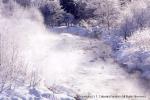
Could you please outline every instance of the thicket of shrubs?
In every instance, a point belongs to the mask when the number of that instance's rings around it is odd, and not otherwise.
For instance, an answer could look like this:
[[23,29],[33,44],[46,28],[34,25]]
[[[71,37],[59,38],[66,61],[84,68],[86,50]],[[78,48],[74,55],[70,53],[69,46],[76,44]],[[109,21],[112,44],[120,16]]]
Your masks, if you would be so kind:
[[[115,51],[114,56],[119,63],[127,68],[129,72],[132,72],[139,71],[142,73],[142,77],[147,78],[145,79],[150,79],[150,55],[149,42],[150,36],[149,38],[150,26],[150,2],[146,1],[148,0],[142,1],[134,1],[134,0],[129,4],[128,4],[126,9],[125,7],[122,11],[122,17],[118,29],[114,29],[114,31],[112,31],[110,38],[108,38],[106,39],[108,43],[113,47],[111,48]],[[108,36],[104,36],[105,38]]]

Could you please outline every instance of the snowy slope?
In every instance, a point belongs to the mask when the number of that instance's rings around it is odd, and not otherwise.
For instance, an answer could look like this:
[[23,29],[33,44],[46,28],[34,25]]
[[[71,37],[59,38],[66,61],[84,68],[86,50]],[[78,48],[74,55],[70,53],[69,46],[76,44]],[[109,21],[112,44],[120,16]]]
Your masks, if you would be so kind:
[[[26,55],[24,57],[28,60],[34,65],[38,65],[34,68],[40,70],[40,75],[43,79],[43,87],[48,88],[52,92],[48,91],[49,95],[52,93],[55,93],[51,96],[56,96],[56,98],[63,97],[66,98],[62,100],[68,100],[72,99],[78,95],[80,96],[95,95],[135,95],[146,96],[146,98],[139,98],[139,100],[149,100],[149,96],[150,92],[142,85],[138,77],[138,73],[134,75],[130,75],[123,70],[111,57],[111,51],[110,47],[105,44],[100,40],[77,36],[78,35],[72,35],[72,33],[61,33],[57,35],[52,33],[48,33],[44,31],[40,32],[38,31],[35,36],[32,31],[30,34],[26,34],[25,40],[29,40],[27,44],[26,42],[22,52]],[[26,98],[39,98],[30,92],[31,90],[23,86],[23,89],[17,89],[16,91],[12,92],[13,96],[8,95],[8,99],[12,97],[17,98],[16,95],[20,98],[19,96]],[[47,98],[42,97],[42,94],[48,93],[39,88],[37,91],[42,91],[40,95],[40,100],[44,100]],[[7,97],[8,91],[0,96],[1,97],[2,95]],[[87,100],[93,100],[93,98],[83,98]],[[136,97],[131,100],[138,100]],[[49,98],[49,100],[54,100],[51,98]],[[17,35],[20,36],[22,35]],[[4,100],[6,99],[1,99]],[[126,99],[129,100],[131,99]]]
[[[60,33],[60,35],[61,39],[57,40],[56,46],[52,48],[50,48],[47,57],[43,63],[49,66],[45,66],[43,70],[43,76],[45,79],[45,83],[47,87],[55,87],[58,93],[60,92],[64,92],[69,95],[74,96],[74,94],[78,94],[82,96],[91,94],[95,95],[97,94],[102,95],[138,95],[147,96],[146,100],[149,100],[148,97],[150,93],[147,90],[140,82],[138,73],[131,75],[125,72],[111,57],[111,49],[100,40],[87,38],[69,34],[67,33]],[[73,90],[73,92],[71,93],[66,92],[69,87],[69,89]],[[62,90],[58,87],[65,89],[67,89],[64,91],[60,91]],[[135,98],[132,100],[137,100],[139,99]],[[142,100],[141,97],[140,100]]]

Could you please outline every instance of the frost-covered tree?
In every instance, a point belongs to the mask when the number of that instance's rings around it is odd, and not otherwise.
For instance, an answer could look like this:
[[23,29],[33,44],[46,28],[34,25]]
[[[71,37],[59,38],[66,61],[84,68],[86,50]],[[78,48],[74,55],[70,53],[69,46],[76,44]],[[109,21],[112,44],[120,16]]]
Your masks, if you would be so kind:
[[119,0],[120,6],[123,7],[124,7],[133,1],[134,0]]
[[68,13],[72,14],[73,15],[75,19],[74,23],[78,22],[82,20],[86,20],[95,16],[94,15],[93,13],[95,9],[91,8],[88,8],[88,3],[86,1],[82,0],[60,0],[60,4],[61,4],[63,9]]
[[46,25],[51,25],[52,26],[56,25],[60,25],[62,22],[63,24],[64,18],[63,14],[65,13],[61,7],[59,3],[59,1],[47,1],[46,3],[46,0],[43,4],[43,1],[41,4],[37,4],[41,6],[39,8],[41,12],[44,17],[44,21]]
[[104,27],[108,30],[109,30],[117,25],[118,17],[119,19],[120,10],[118,6],[118,2],[117,1],[107,0],[94,0],[96,1],[91,1],[93,5],[90,5],[96,8],[95,13],[94,11],[95,15],[95,19],[96,19],[98,23],[97,22],[98,26],[100,26]]
[[13,0],[15,1],[19,4],[24,7],[27,7],[31,5],[31,1],[33,0]]
[[[143,1],[143,2],[139,1],[135,1],[133,2],[127,6],[127,8],[123,10],[122,17],[120,24],[121,35],[123,35],[125,40],[126,38],[127,40],[127,37],[131,36],[133,32],[134,32],[140,29],[142,30],[143,29],[146,27],[149,27],[150,25],[150,11],[149,4],[147,2]],[[136,5],[139,4],[139,6]],[[140,4],[138,3],[140,2]]]
[[120,26],[121,29],[120,30],[121,37],[122,35],[126,41],[127,37],[131,36],[131,35],[135,30],[135,24],[133,22],[132,18],[131,18],[127,15],[125,19],[123,20],[121,25]]

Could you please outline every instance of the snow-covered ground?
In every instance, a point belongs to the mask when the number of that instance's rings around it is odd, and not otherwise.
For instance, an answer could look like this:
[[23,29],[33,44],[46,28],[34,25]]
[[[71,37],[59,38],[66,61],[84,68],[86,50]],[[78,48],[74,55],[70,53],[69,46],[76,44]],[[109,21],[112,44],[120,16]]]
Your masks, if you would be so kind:
[[0,100],[75,100],[75,99],[66,95],[62,94],[55,94],[51,91],[45,88],[46,89],[37,88],[21,87],[19,88],[18,88],[15,90],[8,90],[0,94]]
[[[86,96],[106,95],[107,96],[126,95],[135,96],[133,95],[142,96],[146,96],[145,98],[141,97],[142,98],[132,98],[132,100],[150,100],[149,95],[150,93],[148,89],[143,85],[141,80],[139,80],[138,73],[130,75],[123,70],[111,57],[111,48],[100,40],[86,37],[82,37],[75,35],[72,33],[64,33],[59,30],[59,34],[50,32],[47,32],[44,28],[38,27],[38,30],[31,31],[27,29],[30,27],[30,22],[25,24],[25,26],[17,28],[18,31],[23,29],[27,31],[22,34],[18,34],[16,30],[15,32],[20,39],[15,39],[17,43],[25,44],[21,46],[22,50],[24,59],[25,59],[35,66],[35,69],[39,70],[40,76],[43,80],[41,87],[42,86],[49,89],[43,92],[38,91],[43,91],[42,88],[35,90],[40,95],[33,94],[29,91],[32,91],[24,86],[22,91],[22,89],[17,89],[10,94],[12,95],[8,95],[8,98],[21,98],[18,96],[30,98],[37,100],[32,98],[37,98],[40,100],[45,100],[45,97],[41,97],[48,91],[50,96],[52,92],[53,93],[52,97],[56,97],[58,100],[62,99],[63,100],[70,100],[79,95],[80,99],[83,96],[84,99],[88,100],[102,99],[97,97],[98,98],[91,97],[87,98]],[[0,95],[1,96],[6,96],[10,91],[6,91],[6,93]],[[56,99],[50,97],[49,100],[54,100]],[[129,97],[123,100],[130,100]],[[9,31],[13,32],[14,29]],[[112,100],[110,97],[108,100]],[[106,98],[104,100],[108,99]],[[120,100],[124,99],[122,98]],[[6,99],[1,99],[4,100]]]
[[[87,38],[69,34],[67,33],[63,33],[59,32],[59,36],[57,37],[62,37],[57,41],[56,45],[49,49],[47,56],[44,61],[45,66],[43,69],[43,76],[45,79],[45,83],[47,87],[51,87],[52,89],[54,86],[54,92],[59,93],[64,92],[71,96],[74,96],[74,94],[78,94],[82,96],[93,95],[129,95],[146,96],[146,98],[139,98],[139,100],[149,100],[150,98],[148,97],[150,93],[148,89],[145,88],[139,78],[139,73],[132,74],[129,74],[116,63],[111,57],[111,51],[110,47],[105,44],[100,40]],[[73,90],[72,91],[72,93],[66,91],[69,89]],[[137,98],[133,98],[133,100],[138,100]]]

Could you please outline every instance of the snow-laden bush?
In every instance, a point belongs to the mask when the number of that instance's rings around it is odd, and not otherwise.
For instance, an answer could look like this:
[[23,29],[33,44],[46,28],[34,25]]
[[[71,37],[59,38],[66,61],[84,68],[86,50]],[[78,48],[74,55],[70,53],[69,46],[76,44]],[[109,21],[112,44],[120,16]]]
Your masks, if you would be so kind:
[[128,6],[123,10],[122,11],[120,22],[120,35],[124,37],[124,39],[128,39],[126,38],[129,37],[136,31],[140,29],[142,29],[146,27],[149,27],[150,25],[150,3],[149,5],[148,1],[142,0],[144,1],[138,0],[136,1],[131,2],[133,3],[128,4]]
[[128,38],[126,42],[124,42],[122,47],[121,47],[119,51],[116,52],[117,61],[121,64],[125,65],[128,69],[129,72],[132,72],[137,70],[141,72],[142,72],[143,77],[148,78],[146,79],[150,79],[150,44],[149,46],[150,42],[150,29],[143,29],[145,30],[140,30],[136,32],[134,32],[132,36]]

